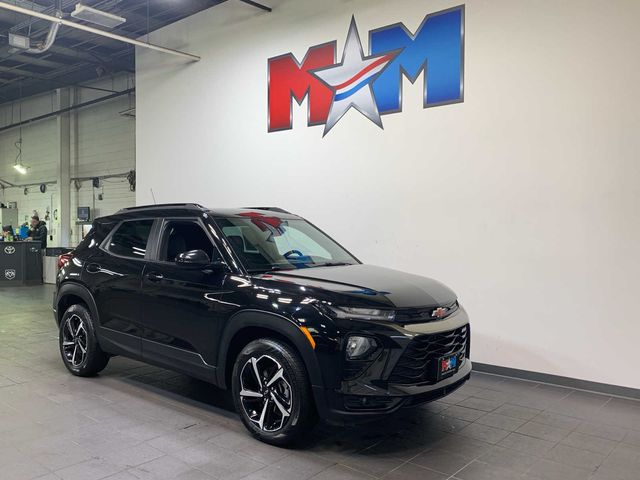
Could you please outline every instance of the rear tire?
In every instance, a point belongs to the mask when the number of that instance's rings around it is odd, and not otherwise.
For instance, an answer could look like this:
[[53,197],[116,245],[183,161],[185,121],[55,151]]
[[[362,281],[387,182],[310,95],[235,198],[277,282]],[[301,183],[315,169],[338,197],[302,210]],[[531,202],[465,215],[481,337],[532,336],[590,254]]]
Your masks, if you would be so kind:
[[290,445],[313,428],[317,420],[317,416],[310,383],[303,361],[294,349],[282,341],[264,338],[253,341],[246,345],[237,358],[233,369],[232,388],[235,407],[246,427],[253,436],[266,443],[281,446]]
[[84,305],[76,304],[68,308],[61,319],[59,330],[59,346],[62,359],[65,366],[73,375],[87,377],[95,375],[104,369],[107,365],[110,357],[101,350],[97,340],[93,320],[89,311]]

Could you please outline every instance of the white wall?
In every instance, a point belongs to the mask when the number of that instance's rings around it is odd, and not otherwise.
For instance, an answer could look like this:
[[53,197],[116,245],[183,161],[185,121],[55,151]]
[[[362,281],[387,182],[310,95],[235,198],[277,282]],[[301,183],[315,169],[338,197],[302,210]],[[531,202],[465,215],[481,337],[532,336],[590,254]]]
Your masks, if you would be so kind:
[[[133,96],[124,96],[75,111],[71,114],[71,177],[88,177],[117,174],[135,169],[135,121],[132,117],[123,116],[118,113],[136,105]],[[12,168],[18,152],[14,144],[20,136],[19,128],[0,133],[0,178],[15,184],[34,184],[56,180],[58,137],[56,118],[52,118],[22,127],[22,162],[30,167],[26,175],[20,175]],[[106,179],[100,188],[94,190],[90,181],[82,181],[78,190],[72,182],[71,193],[71,245],[77,244],[81,238],[81,228],[75,224],[77,206],[91,206],[93,216],[106,215],[135,203],[135,194],[129,188],[128,182],[122,178]],[[57,202],[58,186],[52,183],[45,194],[40,193],[38,185],[30,185],[25,197],[24,187],[0,189],[0,202],[14,201],[18,203],[20,219],[27,222],[35,210],[43,220],[47,210],[52,214]],[[22,100],[22,120],[55,111],[55,91]],[[87,83],[91,87],[121,91],[135,86],[132,75],[119,75],[115,77]],[[19,121],[19,101],[0,105],[0,127]],[[77,89],[76,103],[83,103],[110,93],[88,89]],[[48,242],[52,246],[59,245],[59,222],[52,217],[46,222],[55,240]],[[97,200],[102,192],[103,200]]]
[[473,320],[473,359],[482,362],[640,388],[634,354],[640,334],[638,315],[640,256],[640,174],[639,57],[633,46],[640,45],[640,2],[468,0],[465,7],[465,103],[429,109],[421,108],[421,80],[414,86],[405,81],[403,113],[383,116],[384,132],[353,109],[322,139],[322,127],[305,127],[306,103],[294,109],[294,129],[267,134],[267,58],[292,51],[300,60],[309,46],[336,39],[340,56],[352,13],[365,43],[369,29],[403,21],[413,32],[427,13],[454,6],[458,2],[430,0],[341,0],[313,1],[269,0],[275,11],[267,15],[239,2],[228,2],[152,34],[152,41],[202,55],[202,61],[191,65],[153,52],[137,52],[137,119],[138,203],[151,203],[151,187],[158,201],[193,201],[213,206],[276,205],[304,215],[328,231],[363,260],[437,278],[455,288]]

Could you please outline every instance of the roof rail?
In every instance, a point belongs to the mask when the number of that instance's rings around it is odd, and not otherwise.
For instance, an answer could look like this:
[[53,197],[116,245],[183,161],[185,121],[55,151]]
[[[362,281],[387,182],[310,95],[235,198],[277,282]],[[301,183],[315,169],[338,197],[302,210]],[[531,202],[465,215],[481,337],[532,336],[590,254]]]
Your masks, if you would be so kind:
[[166,208],[183,208],[195,210],[206,210],[203,206],[195,203],[167,203],[161,204],[146,205],[131,207],[121,209],[116,213],[122,213],[134,211],[145,210],[159,209]]
[[260,210],[271,211],[279,213],[290,214],[292,213],[279,207],[244,207],[245,209]]

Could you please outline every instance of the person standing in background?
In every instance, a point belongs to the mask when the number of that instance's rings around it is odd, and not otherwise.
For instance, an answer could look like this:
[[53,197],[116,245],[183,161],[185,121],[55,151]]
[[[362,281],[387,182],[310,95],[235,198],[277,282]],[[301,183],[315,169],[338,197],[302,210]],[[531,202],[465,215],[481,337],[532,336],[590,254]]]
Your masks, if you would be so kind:
[[47,235],[48,233],[45,221],[40,221],[38,214],[31,217],[31,226],[29,232],[28,240],[35,242],[40,242],[41,249],[46,249],[47,245]]

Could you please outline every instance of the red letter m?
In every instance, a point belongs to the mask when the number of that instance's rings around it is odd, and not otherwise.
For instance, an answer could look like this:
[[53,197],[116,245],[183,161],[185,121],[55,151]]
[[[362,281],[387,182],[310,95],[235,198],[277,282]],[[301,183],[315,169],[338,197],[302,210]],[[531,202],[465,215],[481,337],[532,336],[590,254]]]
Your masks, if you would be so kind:
[[300,64],[291,53],[268,59],[268,131],[270,132],[292,128],[292,99],[295,99],[299,105],[308,94],[308,125],[318,125],[326,122],[332,99],[332,91],[308,71],[335,64],[335,57],[336,45],[334,41],[326,44],[317,45],[310,48]]

